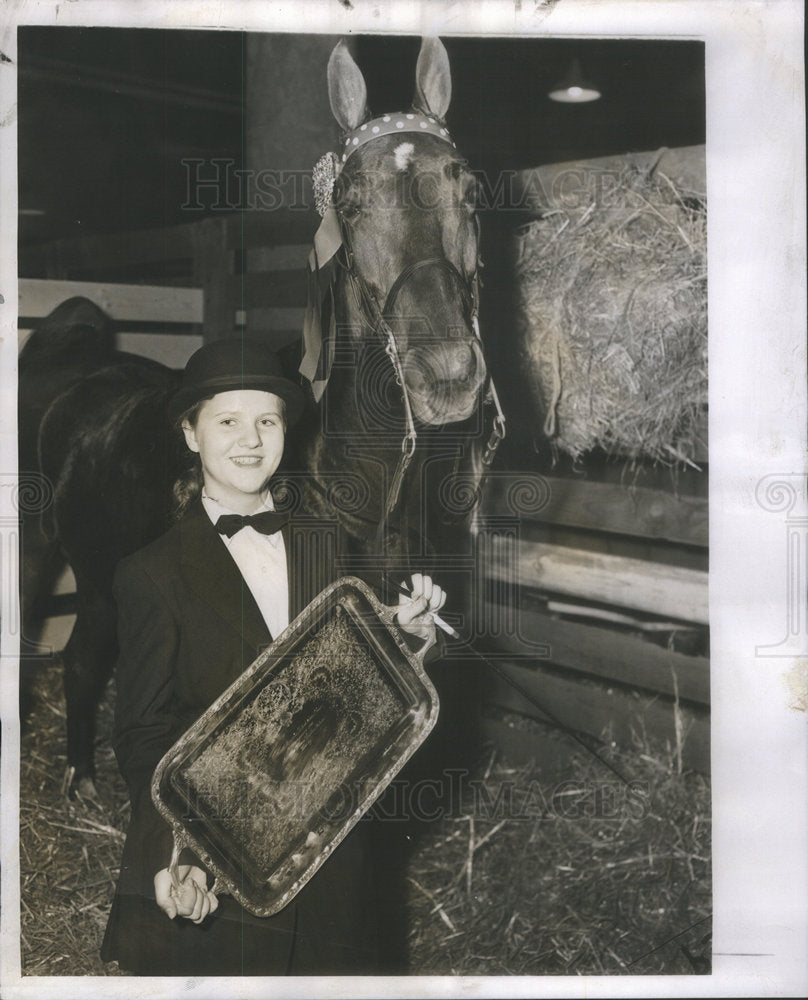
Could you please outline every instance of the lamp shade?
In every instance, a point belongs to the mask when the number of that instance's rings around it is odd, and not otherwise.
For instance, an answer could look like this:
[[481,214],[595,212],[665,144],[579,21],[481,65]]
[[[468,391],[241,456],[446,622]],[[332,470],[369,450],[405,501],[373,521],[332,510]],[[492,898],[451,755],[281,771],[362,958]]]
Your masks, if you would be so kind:
[[583,76],[579,59],[575,58],[571,62],[570,67],[564,79],[555,85],[551,90],[548,95],[552,100],[563,103],[585,103],[597,100],[601,97],[601,92],[595,85]]

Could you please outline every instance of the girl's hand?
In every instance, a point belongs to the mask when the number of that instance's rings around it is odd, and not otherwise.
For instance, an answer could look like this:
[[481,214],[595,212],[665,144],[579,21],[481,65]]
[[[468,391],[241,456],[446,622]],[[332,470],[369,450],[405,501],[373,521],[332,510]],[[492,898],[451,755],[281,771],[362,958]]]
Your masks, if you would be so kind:
[[197,924],[201,924],[209,914],[218,908],[218,900],[215,894],[207,888],[207,875],[199,866],[180,865],[178,869],[179,881],[175,884],[168,869],[161,870],[154,877],[155,896],[158,905],[170,919],[181,916],[191,920]]
[[[399,594],[399,608],[396,617],[398,623],[404,630],[425,640],[435,637],[435,627],[432,615],[442,608],[446,600],[446,594],[438,585],[433,582],[430,576],[413,573],[410,588],[410,594]],[[406,588],[407,584],[403,581],[402,586]]]

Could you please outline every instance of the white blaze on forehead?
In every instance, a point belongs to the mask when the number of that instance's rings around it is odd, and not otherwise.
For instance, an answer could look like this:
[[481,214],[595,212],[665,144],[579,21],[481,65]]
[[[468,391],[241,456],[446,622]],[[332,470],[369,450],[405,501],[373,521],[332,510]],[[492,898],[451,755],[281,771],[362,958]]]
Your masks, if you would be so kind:
[[394,153],[396,167],[398,171],[406,170],[413,157],[414,151],[414,145],[410,142],[405,142],[395,148]]

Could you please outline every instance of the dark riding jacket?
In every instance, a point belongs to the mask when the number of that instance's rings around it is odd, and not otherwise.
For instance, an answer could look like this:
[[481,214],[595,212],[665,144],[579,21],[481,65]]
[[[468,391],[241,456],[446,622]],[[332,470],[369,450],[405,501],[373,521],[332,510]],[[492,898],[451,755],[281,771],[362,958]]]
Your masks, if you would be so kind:
[[[124,849],[120,877],[102,949],[104,960],[117,959],[123,969],[141,974],[196,975],[368,974],[377,971],[376,931],[378,924],[367,821],[360,824],[292,903],[272,918],[255,918],[228,895],[219,896],[219,909],[200,926],[178,916],[172,921],[155,905],[153,875],[168,865],[172,848],[172,832],[151,803],[150,782],[157,763],[192,722],[248,667],[272,639],[256,602],[199,501],[159,540],[121,562],[115,576],[114,594],[118,606],[120,653],[116,671],[115,752],[130,792],[132,815]],[[334,576],[335,566],[323,558],[323,533],[318,540],[312,526],[294,524],[283,529],[290,579],[290,616],[296,615]]]

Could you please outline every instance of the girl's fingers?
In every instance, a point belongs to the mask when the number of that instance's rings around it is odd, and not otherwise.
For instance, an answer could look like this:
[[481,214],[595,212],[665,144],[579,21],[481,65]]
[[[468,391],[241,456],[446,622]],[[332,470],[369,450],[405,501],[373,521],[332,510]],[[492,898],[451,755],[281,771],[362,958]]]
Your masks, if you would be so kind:
[[207,911],[205,906],[206,900],[206,893],[202,891],[196,883],[192,883],[196,894],[192,911],[189,916],[189,919],[196,923],[202,922]]
[[155,878],[156,894],[157,905],[164,911],[169,918],[173,920],[178,914],[178,908],[176,902],[171,894],[170,884],[158,886],[157,878]]
[[211,908],[210,897],[208,893],[204,892],[202,895],[202,906],[200,916],[198,922],[200,923],[204,921],[209,914]]
[[205,874],[198,868],[181,867],[179,871],[180,881],[175,885],[168,870],[163,870],[156,875],[154,880],[157,905],[172,919],[179,916],[198,924],[202,923],[208,915],[218,909],[218,900],[215,894],[206,888],[207,883]]
[[431,624],[428,615],[439,611],[446,602],[447,594],[441,587],[434,583],[429,575],[417,573],[413,573],[409,587],[402,580],[402,589],[409,589],[409,595],[399,594],[399,610],[397,616],[399,624],[406,625],[411,623],[422,617],[425,623]]
[[204,922],[206,918],[218,908],[218,898],[213,892],[204,888],[197,883],[194,884],[197,894],[193,909],[187,917],[195,923],[200,924]]
[[405,626],[409,624],[416,618],[423,613],[427,605],[427,601],[422,597],[419,598],[401,604],[397,613],[397,617],[399,624]]
[[446,593],[438,585],[433,585],[431,597],[430,598],[428,607],[431,612],[436,612],[442,607],[446,599]]
[[159,904],[169,918],[170,919],[175,919],[178,914],[178,909],[176,905],[172,900],[164,904]]
[[415,598],[421,596],[425,597],[428,603],[432,601],[435,589],[439,589],[428,574],[413,573],[411,580],[411,590],[410,597]]
[[210,891],[202,891],[202,893],[202,908],[200,918],[195,922],[201,923],[212,913],[218,908],[218,898]]

